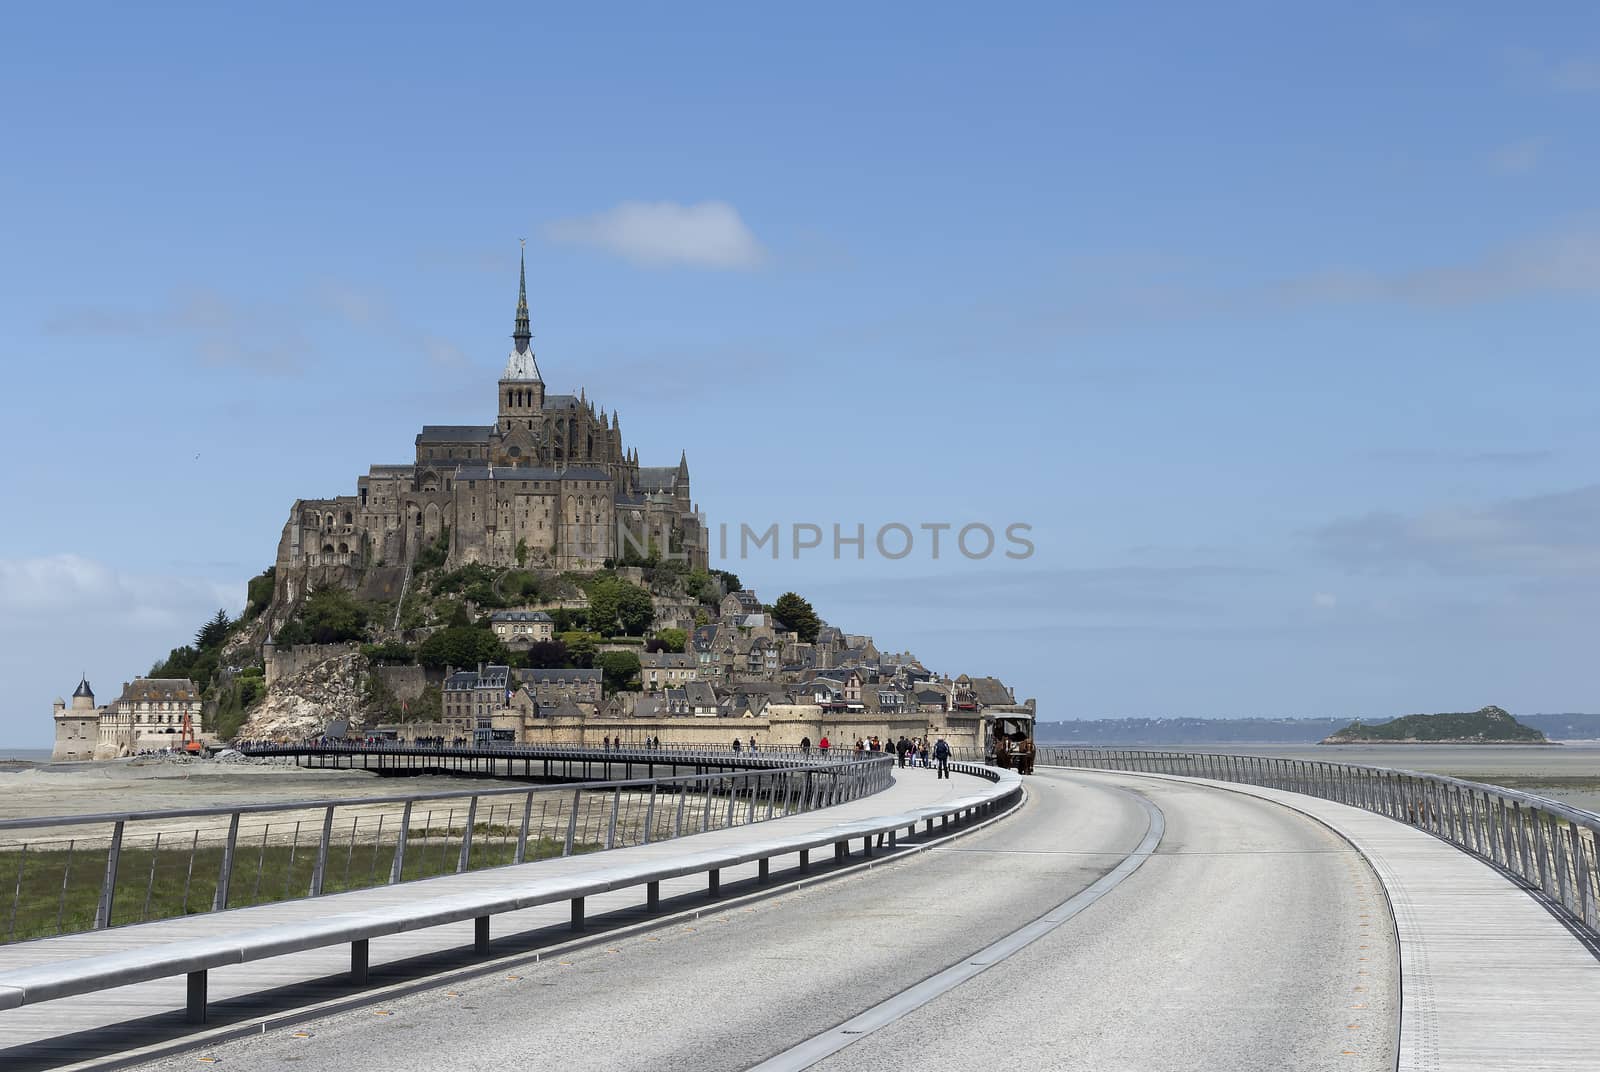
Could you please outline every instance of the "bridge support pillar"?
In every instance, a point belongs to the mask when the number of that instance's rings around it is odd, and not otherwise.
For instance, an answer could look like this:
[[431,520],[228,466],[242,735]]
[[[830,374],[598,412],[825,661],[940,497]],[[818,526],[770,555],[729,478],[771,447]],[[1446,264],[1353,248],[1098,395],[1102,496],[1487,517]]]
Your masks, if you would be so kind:
[[367,982],[369,971],[369,942],[366,938],[351,942],[351,973],[352,983],[363,984]]
[[482,916],[474,918],[474,952],[483,954],[488,952],[490,936],[490,916]]
[[204,1024],[207,1019],[207,970],[200,970],[187,973],[187,993],[185,1021],[191,1024]]
[[708,870],[708,896],[713,897],[718,896],[720,888],[720,869],[715,868]]
[[660,885],[659,881],[652,881],[647,884],[647,907],[653,910],[658,908],[660,901]]
[[898,829],[889,831],[887,835],[888,839],[888,848],[893,849],[897,848],[897,839]]
[[835,842],[834,848],[836,861],[843,861],[848,855],[848,841]]
[[769,858],[760,858],[758,865],[758,882],[765,883],[769,880],[770,862]]
[[809,870],[809,849],[799,851],[799,870],[803,873]]
[[931,818],[925,820],[925,825],[926,833],[932,834],[934,827],[934,820]]
[[873,853],[873,835],[868,835],[863,840],[863,855],[867,857],[871,857]]
[[575,931],[582,931],[584,927],[584,897],[572,898],[571,905],[571,919],[570,930]]

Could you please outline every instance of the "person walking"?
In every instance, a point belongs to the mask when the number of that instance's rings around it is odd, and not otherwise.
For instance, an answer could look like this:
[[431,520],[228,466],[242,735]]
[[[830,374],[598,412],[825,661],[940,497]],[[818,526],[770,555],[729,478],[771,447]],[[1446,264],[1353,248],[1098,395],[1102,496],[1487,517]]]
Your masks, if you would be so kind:
[[947,742],[941,736],[934,745],[933,754],[937,762],[938,778],[948,779],[950,775],[948,764],[950,753],[950,748]]
[[830,742],[827,735],[823,734],[819,741],[819,750],[825,759],[830,748]]
[[811,742],[809,736],[803,736],[802,740],[800,744],[803,756],[809,757],[811,746]]
[[741,743],[738,737],[734,737],[732,745],[732,751],[737,755],[741,750]]

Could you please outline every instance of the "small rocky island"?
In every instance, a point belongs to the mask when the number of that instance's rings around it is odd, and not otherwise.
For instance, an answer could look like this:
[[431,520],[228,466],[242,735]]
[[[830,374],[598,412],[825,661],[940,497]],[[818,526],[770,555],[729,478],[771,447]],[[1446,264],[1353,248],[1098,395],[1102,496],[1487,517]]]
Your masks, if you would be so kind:
[[1521,723],[1504,709],[1492,705],[1475,712],[1459,713],[1413,714],[1382,723],[1364,724],[1359,719],[1319,742],[1323,745],[1382,743],[1393,744],[1513,744],[1552,745],[1541,731]]

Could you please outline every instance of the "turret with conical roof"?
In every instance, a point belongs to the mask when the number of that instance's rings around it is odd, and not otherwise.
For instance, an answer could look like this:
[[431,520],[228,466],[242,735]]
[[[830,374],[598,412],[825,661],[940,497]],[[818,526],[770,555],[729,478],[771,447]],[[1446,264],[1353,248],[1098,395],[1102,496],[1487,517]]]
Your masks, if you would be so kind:
[[64,700],[58,698],[53,705],[53,717],[55,728],[55,738],[52,759],[59,762],[93,760],[99,733],[100,710],[96,708],[94,695],[85,675],[81,675],[79,684],[72,694],[70,709]]

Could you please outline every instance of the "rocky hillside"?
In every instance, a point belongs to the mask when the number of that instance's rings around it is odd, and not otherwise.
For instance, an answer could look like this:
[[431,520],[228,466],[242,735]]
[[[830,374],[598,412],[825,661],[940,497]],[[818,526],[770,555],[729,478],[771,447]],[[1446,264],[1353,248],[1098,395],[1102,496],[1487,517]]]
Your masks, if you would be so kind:
[[1542,732],[1519,722],[1505,710],[1491,705],[1476,712],[1460,713],[1413,714],[1375,725],[1368,725],[1356,721],[1319,742],[1325,745],[1364,743],[1513,743],[1544,744],[1549,743]]
[[251,710],[238,735],[246,739],[301,738],[321,732],[328,722],[339,719],[348,720],[354,728],[366,725],[370,716],[376,715],[368,684],[370,665],[368,658],[358,652],[349,652],[323,661],[274,682],[258,705]]

